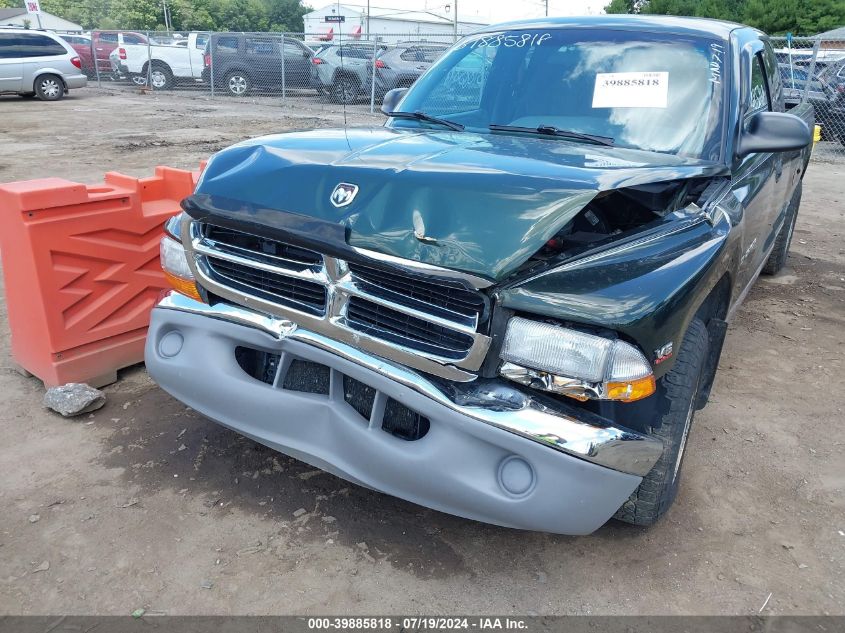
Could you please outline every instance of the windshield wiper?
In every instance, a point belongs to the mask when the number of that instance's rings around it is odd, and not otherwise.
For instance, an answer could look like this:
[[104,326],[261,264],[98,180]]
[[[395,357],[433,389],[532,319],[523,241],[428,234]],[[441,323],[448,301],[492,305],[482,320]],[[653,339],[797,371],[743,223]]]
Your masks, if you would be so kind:
[[459,123],[436,117],[425,113],[421,111],[410,112],[394,111],[385,114],[389,117],[411,119],[429,122],[442,125],[456,131],[463,131],[465,126]]
[[513,126],[509,125],[491,124],[488,126],[491,131],[511,132],[534,133],[576,140],[582,140],[604,145],[610,146],[614,145],[614,138],[588,134],[570,130],[565,130],[549,125],[542,124],[536,127]]

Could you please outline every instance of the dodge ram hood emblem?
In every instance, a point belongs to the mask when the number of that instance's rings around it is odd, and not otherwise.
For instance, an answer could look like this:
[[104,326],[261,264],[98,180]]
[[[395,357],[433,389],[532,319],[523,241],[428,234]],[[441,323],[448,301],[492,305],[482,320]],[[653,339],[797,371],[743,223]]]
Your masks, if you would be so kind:
[[334,206],[339,208],[349,205],[354,199],[359,189],[357,185],[346,183],[338,183],[334,189],[330,197],[331,202]]

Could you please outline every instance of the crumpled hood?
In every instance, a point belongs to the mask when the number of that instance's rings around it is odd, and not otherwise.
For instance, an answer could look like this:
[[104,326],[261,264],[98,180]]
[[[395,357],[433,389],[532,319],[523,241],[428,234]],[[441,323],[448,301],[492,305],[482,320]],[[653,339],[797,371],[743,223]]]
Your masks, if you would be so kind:
[[[201,197],[229,199],[262,209],[261,222],[272,223],[273,209],[341,225],[348,245],[472,273],[494,280],[501,279],[523,263],[601,191],[644,183],[712,175],[725,171],[720,164],[655,153],[570,142],[559,139],[540,139],[515,136],[375,128],[319,130],[263,137],[237,144],[213,156],[205,170],[195,192]],[[360,189],[350,205],[337,209],[329,199],[338,183],[356,184]]]

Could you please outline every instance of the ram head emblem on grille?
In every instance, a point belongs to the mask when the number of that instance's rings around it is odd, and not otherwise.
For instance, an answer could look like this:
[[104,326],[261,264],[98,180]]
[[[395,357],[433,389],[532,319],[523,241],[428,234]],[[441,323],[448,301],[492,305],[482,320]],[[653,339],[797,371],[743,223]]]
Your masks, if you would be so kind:
[[339,208],[349,205],[354,200],[359,188],[357,185],[346,183],[338,183],[334,189],[330,197],[331,202],[334,206]]

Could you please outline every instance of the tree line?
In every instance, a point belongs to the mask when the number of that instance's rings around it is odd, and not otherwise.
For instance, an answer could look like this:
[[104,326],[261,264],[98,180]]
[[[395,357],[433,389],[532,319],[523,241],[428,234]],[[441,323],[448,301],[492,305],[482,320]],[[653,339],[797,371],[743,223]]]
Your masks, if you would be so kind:
[[845,26],[845,0],[612,0],[605,8],[606,13],[634,13],[705,17],[726,20],[750,25],[770,34],[781,35],[790,32],[797,36],[807,36]]
[[[85,29],[167,30],[163,9],[166,4],[171,29],[179,31],[203,30],[224,31],[275,31],[300,32],[304,30],[303,16],[311,10],[299,0],[163,0],[85,0],[41,0],[42,10],[79,24]],[[0,0],[0,7],[23,7],[23,0]]]

